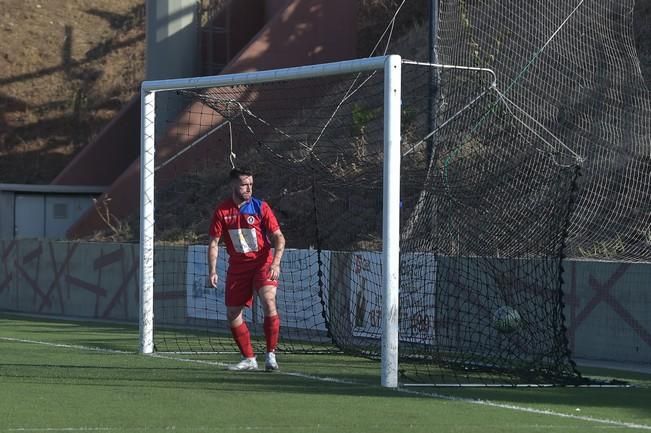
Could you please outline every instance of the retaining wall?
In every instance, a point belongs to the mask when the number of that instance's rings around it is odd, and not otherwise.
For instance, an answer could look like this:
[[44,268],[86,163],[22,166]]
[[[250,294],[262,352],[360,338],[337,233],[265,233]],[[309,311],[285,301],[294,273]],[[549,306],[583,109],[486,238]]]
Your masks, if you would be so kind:
[[[133,322],[137,323],[139,314],[138,245],[119,243],[88,243],[40,240],[0,240],[0,310],[52,316]],[[570,346],[574,356],[587,359],[651,364],[651,264],[586,261],[568,261],[565,265],[565,308]],[[157,309],[184,302],[187,296],[185,268],[186,247],[157,247],[156,266],[160,269],[157,278],[164,278],[166,290],[155,294]]]

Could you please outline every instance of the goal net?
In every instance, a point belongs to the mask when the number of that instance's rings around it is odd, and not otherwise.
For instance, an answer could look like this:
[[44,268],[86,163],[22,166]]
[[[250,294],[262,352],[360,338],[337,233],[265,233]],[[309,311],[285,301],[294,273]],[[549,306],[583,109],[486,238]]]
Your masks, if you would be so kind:
[[[141,334],[143,351],[238,353],[229,333],[223,301],[227,254],[221,250],[217,267],[220,284],[216,290],[207,286],[207,231],[216,203],[229,197],[228,174],[233,165],[254,169],[254,195],[270,203],[287,239],[277,298],[281,324],[280,352],[320,353],[341,352],[382,359],[383,372],[399,373],[386,351],[397,350],[401,380],[436,376],[436,381],[458,383],[560,383],[579,379],[568,350],[563,321],[561,262],[575,190],[580,158],[502,94],[491,69],[420,64],[389,56],[307,67],[193,79],[150,82],[143,84],[143,126],[141,258],[142,307]],[[262,309],[256,304],[245,314],[258,352],[264,350]],[[394,69],[385,65],[393,58]]]
[[468,1],[452,0],[439,2],[438,39],[438,57],[441,62],[488,67],[495,71],[501,88],[509,99],[554,133],[558,140],[569,145],[584,158],[579,194],[568,232],[568,257],[651,262],[651,175],[651,94],[645,85],[635,48],[637,43],[633,31],[633,21],[639,0],[576,0],[557,2],[525,1]]

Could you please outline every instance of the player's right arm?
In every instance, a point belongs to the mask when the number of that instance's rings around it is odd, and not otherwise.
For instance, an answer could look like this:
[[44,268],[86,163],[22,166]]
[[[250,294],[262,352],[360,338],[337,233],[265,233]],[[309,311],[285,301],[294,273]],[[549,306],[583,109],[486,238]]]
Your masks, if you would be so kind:
[[211,237],[208,247],[208,255],[209,277],[209,281],[212,287],[217,287],[217,283],[218,279],[216,268],[218,252],[219,237]]
[[213,215],[209,230],[209,236],[210,240],[208,246],[209,284],[216,289],[218,279],[216,267],[217,269],[218,244],[223,232],[223,222],[218,207],[213,214]]

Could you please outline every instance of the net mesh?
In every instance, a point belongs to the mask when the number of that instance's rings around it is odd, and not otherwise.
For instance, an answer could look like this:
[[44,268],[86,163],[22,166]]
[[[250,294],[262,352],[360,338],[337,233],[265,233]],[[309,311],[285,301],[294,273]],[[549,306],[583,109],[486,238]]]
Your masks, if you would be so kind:
[[562,142],[584,158],[579,196],[569,229],[568,256],[646,261],[651,260],[651,202],[649,198],[651,183],[651,101],[642,76],[633,38],[633,0],[615,1],[578,0],[552,3],[505,1],[440,1],[439,44],[440,62],[488,67],[494,70],[504,94]]
[[[287,240],[277,300],[282,323],[280,351],[310,352],[339,351],[379,358],[382,329],[382,209],[384,112],[383,107],[384,77],[381,72],[202,90],[160,93],[157,104],[161,119],[170,119],[159,141],[156,208],[156,280],[156,350],[189,352],[236,351],[228,337],[222,285],[216,290],[207,287],[206,234],[215,203],[229,196],[228,175],[232,163],[254,168],[254,194],[271,203]],[[436,68],[404,63],[402,78],[401,250],[400,295],[400,361],[404,380],[435,376],[439,382],[558,382],[578,379],[564,336],[561,291],[561,259],[578,168],[576,155],[518,111],[517,106],[499,94],[492,74],[482,70]],[[262,310],[256,304],[245,316],[255,337],[262,336]],[[434,101],[428,100],[434,75],[441,90]],[[226,253],[219,253],[220,280],[225,281]],[[186,164],[187,154],[207,163]],[[257,339],[256,350],[263,351],[263,339]],[[201,146],[193,145],[202,136]]]

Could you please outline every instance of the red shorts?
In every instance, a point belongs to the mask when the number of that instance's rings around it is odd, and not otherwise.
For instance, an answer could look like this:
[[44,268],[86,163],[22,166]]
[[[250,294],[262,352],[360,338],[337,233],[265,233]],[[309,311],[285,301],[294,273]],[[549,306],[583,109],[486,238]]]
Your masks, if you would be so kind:
[[269,279],[270,263],[263,264],[265,265],[244,271],[230,266],[226,276],[225,289],[225,305],[230,307],[245,306],[249,308],[252,306],[253,298],[253,292],[265,286],[269,286],[278,287],[278,281]]

